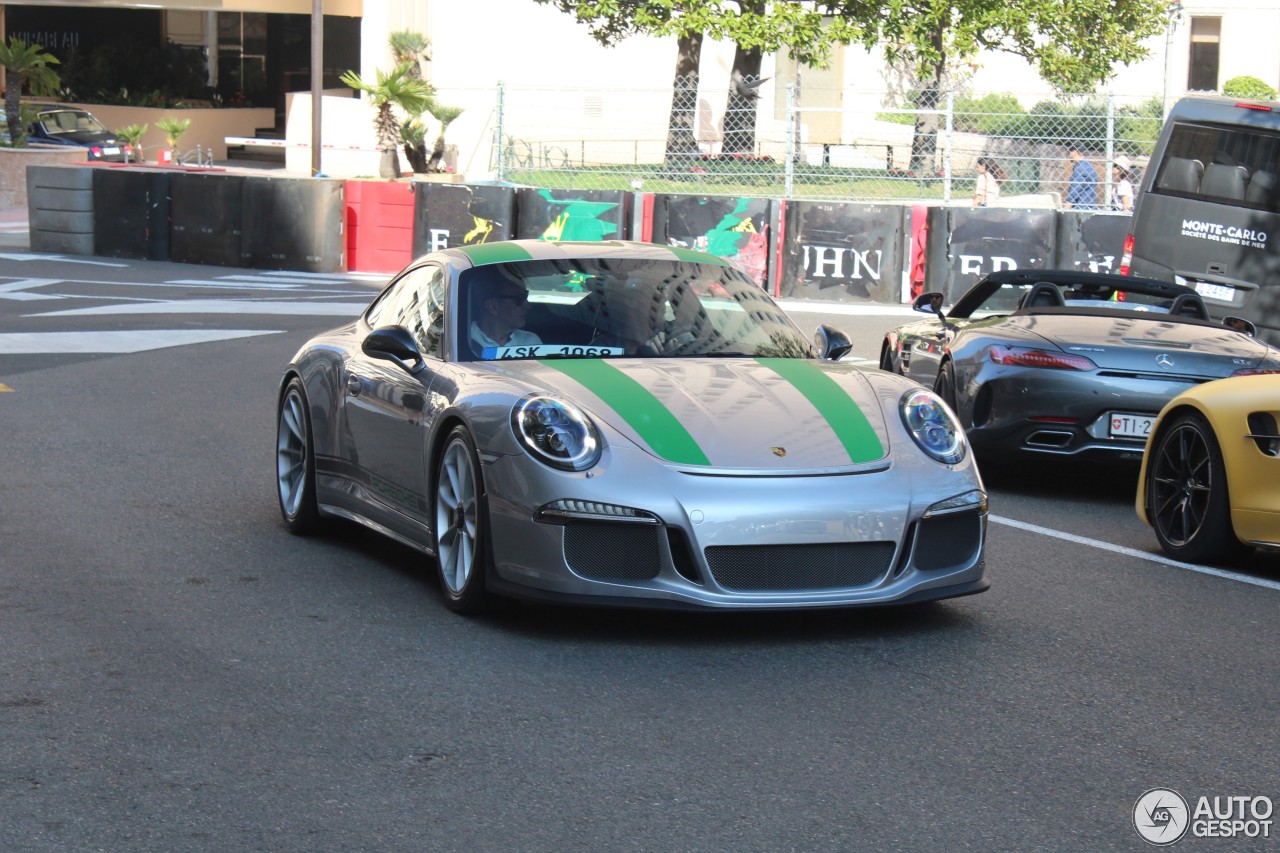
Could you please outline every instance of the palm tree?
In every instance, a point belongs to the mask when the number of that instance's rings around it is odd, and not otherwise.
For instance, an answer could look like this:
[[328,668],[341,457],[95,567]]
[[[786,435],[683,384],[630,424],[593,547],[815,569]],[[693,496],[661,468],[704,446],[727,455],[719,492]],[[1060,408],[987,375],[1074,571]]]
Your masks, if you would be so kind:
[[409,65],[399,65],[390,75],[378,69],[376,84],[371,85],[362,80],[354,71],[348,71],[340,78],[344,84],[365,93],[377,111],[374,122],[378,148],[382,155],[380,166],[380,176],[386,178],[400,177],[397,149],[400,132],[400,125],[393,112],[393,106],[398,106],[410,115],[419,115],[432,105],[432,88],[422,80],[411,77]]
[[60,76],[49,66],[60,63],[57,58],[45,52],[41,45],[33,45],[12,36],[7,45],[0,43],[0,64],[6,71],[5,109],[10,139],[15,146],[25,146],[25,130],[21,117],[21,95],[25,84],[33,95],[50,96],[56,94],[61,84]]
[[416,79],[423,79],[421,67],[421,62],[431,60],[430,41],[422,34],[410,31],[399,31],[389,34],[389,45],[393,54],[394,60],[398,65],[410,65],[410,76]]
[[440,163],[445,153],[445,134],[449,125],[463,112],[463,108],[454,106],[437,105],[430,110],[432,114],[441,124],[441,128],[430,158],[427,163],[425,171],[441,171]]

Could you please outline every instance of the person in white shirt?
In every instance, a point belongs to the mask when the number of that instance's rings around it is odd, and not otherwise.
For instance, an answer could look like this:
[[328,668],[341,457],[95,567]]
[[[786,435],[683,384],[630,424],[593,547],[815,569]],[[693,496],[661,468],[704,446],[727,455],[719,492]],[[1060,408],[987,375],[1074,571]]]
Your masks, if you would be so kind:
[[495,347],[536,346],[543,343],[538,335],[522,328],[526,321],[529,309],[528,290],[516,282],[504,279],[500,283],[488,279],[477,284],[486,291],[476,302],[478,315],[470,326],[470,337],[477,351]]
[[977,177],[975,183],[975,191],[973,201],[976,206],[991,206],[1000,199],[1001,183],[1006,178],[1006,174],[1003,170],[992,158],[984,156],[978,158],[976,162]]
[[1112,168],[1112,190],[1111,209],[1120,211],[1131,212],[1133,208],[1134,198],[1134,190],[1132,182],[1132,164],[1126,156],[1121,155],[1115,158]]

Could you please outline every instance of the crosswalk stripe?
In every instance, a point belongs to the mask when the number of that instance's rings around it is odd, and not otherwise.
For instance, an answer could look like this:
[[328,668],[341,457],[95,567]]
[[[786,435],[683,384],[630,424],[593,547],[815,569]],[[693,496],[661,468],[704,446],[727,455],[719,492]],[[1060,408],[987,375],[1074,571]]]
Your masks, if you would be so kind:
[[185,329],[181,330],[142,330],[120,331],[19,333],[0,333],[0,354],[45,354],[68,353],[84,354],[103,353],[119,354],[143,352],[157,349],[282,333],[278,330]]
[[353,318],[362,313],[367,306],[368,302],[291,302],[235,300],[186,300],[110,305],[45,312],[34,315],[44,317],[67,316],[140,315],[171,314],[231,314],[240,315],[329,316]]

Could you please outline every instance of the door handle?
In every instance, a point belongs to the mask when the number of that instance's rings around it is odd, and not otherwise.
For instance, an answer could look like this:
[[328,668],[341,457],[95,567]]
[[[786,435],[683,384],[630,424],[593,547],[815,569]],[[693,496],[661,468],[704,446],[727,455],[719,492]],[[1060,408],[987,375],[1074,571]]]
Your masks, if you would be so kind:
[[358,396],[361,392],[363,386],[361,378],[357,375],[349,374],[346,381],[347,389],[348,393],[353,396]]

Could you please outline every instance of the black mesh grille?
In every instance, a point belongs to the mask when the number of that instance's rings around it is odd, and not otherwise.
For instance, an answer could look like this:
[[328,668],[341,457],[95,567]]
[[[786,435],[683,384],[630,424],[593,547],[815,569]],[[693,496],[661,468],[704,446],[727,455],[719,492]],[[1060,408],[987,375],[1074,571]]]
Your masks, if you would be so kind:
[[981,543],[981,518],[979,512],[975,510],[923,519],[920,523],[913,559],[914,564],[918,569],[927,570],[941,569],[968,563],[973,559]]
[[895,550],[893,542],[869,542],[793,545],[730,546],[714,546],[706,548],[704,552],[713,576],[718,583],[727,588],[752,591],[837,589],[868,586],[888,572]]
[[586,578],[602,580],[647,580],[658,576],[661,563],[657,525],[645,525],[618,523],[585,523],[575,522],[564,526],[564,551],[567,564],[577,574]]

